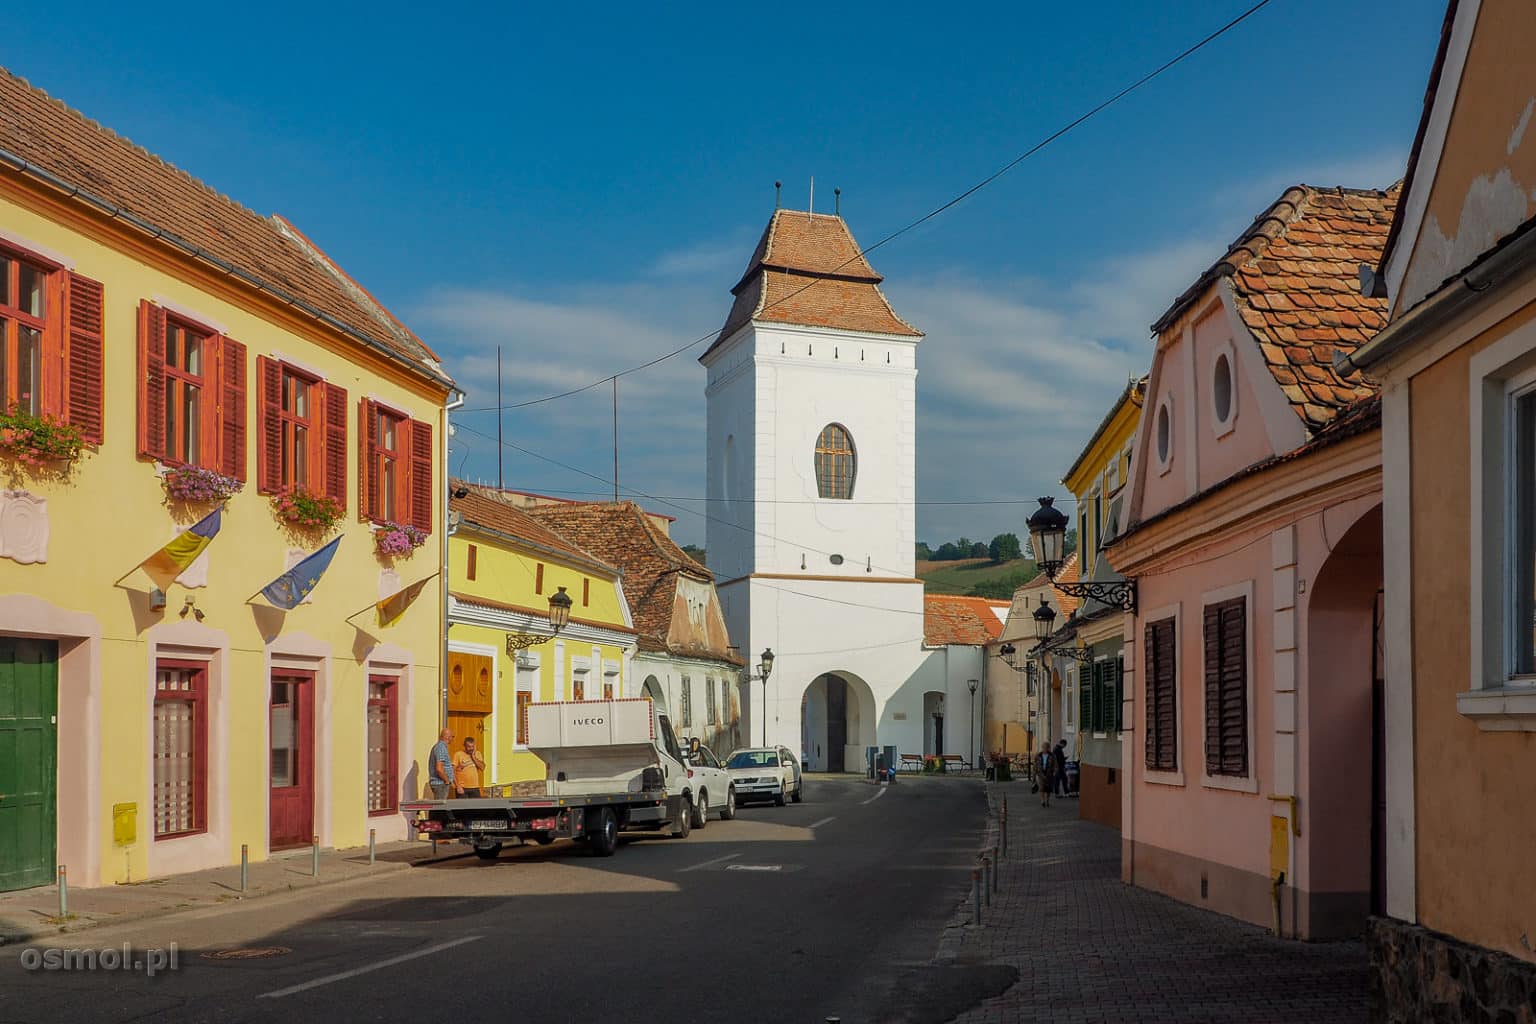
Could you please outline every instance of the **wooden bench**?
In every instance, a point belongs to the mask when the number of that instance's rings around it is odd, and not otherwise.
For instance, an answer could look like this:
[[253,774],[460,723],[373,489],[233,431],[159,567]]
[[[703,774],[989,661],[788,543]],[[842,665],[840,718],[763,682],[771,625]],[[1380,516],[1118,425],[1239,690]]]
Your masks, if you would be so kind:
[[970,762],[965,760],[961,755],[951,754],[946,754],[940,757],[943,762],[947,771],[957,768],[962,771],[973,771],[973,766]]
[[902,771],[907,770],[920,772],[923,768],[924,762],[923,756],[919,754],[910,754],[904,753],[899,755],[898,771]]

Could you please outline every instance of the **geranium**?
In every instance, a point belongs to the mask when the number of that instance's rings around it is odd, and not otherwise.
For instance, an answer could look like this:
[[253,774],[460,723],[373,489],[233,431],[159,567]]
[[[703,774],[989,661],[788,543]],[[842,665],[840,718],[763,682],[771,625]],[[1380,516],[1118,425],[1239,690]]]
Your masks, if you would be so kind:
[[379,554],[394,557],[408,554],[425,543],[428,538],[427,533],[412,525],[393,522],[388,522],[381,525],[375,533],[376,550]]
[[301,486],[294,486],[278,492],[272,497],[272,507],[279,518],[295,526],[318,529],[328,531],[343,518],[345,511],[341,504],[328,496],[314,493]]
[[0,453],[20,461],[34,468],[40,468],[51,462],[69,462],[78,457],[84,443],[80,429],[64,422],[49,414],[34,415],[18,404],[13,406],[8,413],[0,413]]
[[210,469],[194,466],[182,466],[167,470],[162,479],[167,494],[172,498],[178,500],[203,503],[226,500],[243,488],[243,482]]

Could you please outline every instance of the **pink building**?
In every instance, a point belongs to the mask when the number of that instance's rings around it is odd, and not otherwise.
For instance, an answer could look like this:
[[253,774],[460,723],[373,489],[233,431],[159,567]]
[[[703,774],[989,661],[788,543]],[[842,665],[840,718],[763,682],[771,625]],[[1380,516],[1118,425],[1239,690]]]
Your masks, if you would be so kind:
[[1122,815],[1123,879],[1303,939],[1358,933],[1381,892],[1379,729],[1381,660],[1377,653],[1382,581],[1380,413],[1374,385],[1358,375],[1339,376],[1333,358],[1366,342],[1384,324],[1384,303],[1358,294],[1357,268],[1380,255],[1398,193],[1302,187],[1289,188],[1155,323],[1156,351],[1136,443],[1125,531],[1107,550],[1117,569],[1138,584],[1137,609],[1126,617]]

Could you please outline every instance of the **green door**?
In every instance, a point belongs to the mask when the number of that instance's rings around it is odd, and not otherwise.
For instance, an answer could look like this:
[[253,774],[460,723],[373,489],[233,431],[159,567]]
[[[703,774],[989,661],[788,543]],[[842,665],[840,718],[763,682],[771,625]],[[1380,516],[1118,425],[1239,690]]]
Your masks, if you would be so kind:
[[51,883],[54,879],[56,845],[57,648],[54,642],[0,636],[0,892]]

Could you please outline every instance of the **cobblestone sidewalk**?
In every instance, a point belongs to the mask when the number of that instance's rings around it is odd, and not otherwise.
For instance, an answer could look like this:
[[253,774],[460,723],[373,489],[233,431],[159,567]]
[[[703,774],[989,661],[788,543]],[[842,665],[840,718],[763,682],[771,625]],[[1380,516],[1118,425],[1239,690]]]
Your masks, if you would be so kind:
[[1367,1021],[1369,1014],[1367,959],[1361,942],[1310,943],[1276,940],[1264,930],[1120,882],[1120,837],[1115,830],[1079,820],[1076,801],[1061,800],[1042,808],[1019,783],[988,786],[993,825],[986,845],[998,842],[995,813],[1004,794],[1009,798],[1009,857],[1002,862],[996,891],[977,928],[969,899],[960,907],[940,946],[939,961],[960,964],[1002,963],[1018,969],[1018,983],[953,1019],[960,1024],[1026,1021],[1073,1022],[1304,1022],[1308,1024]]

